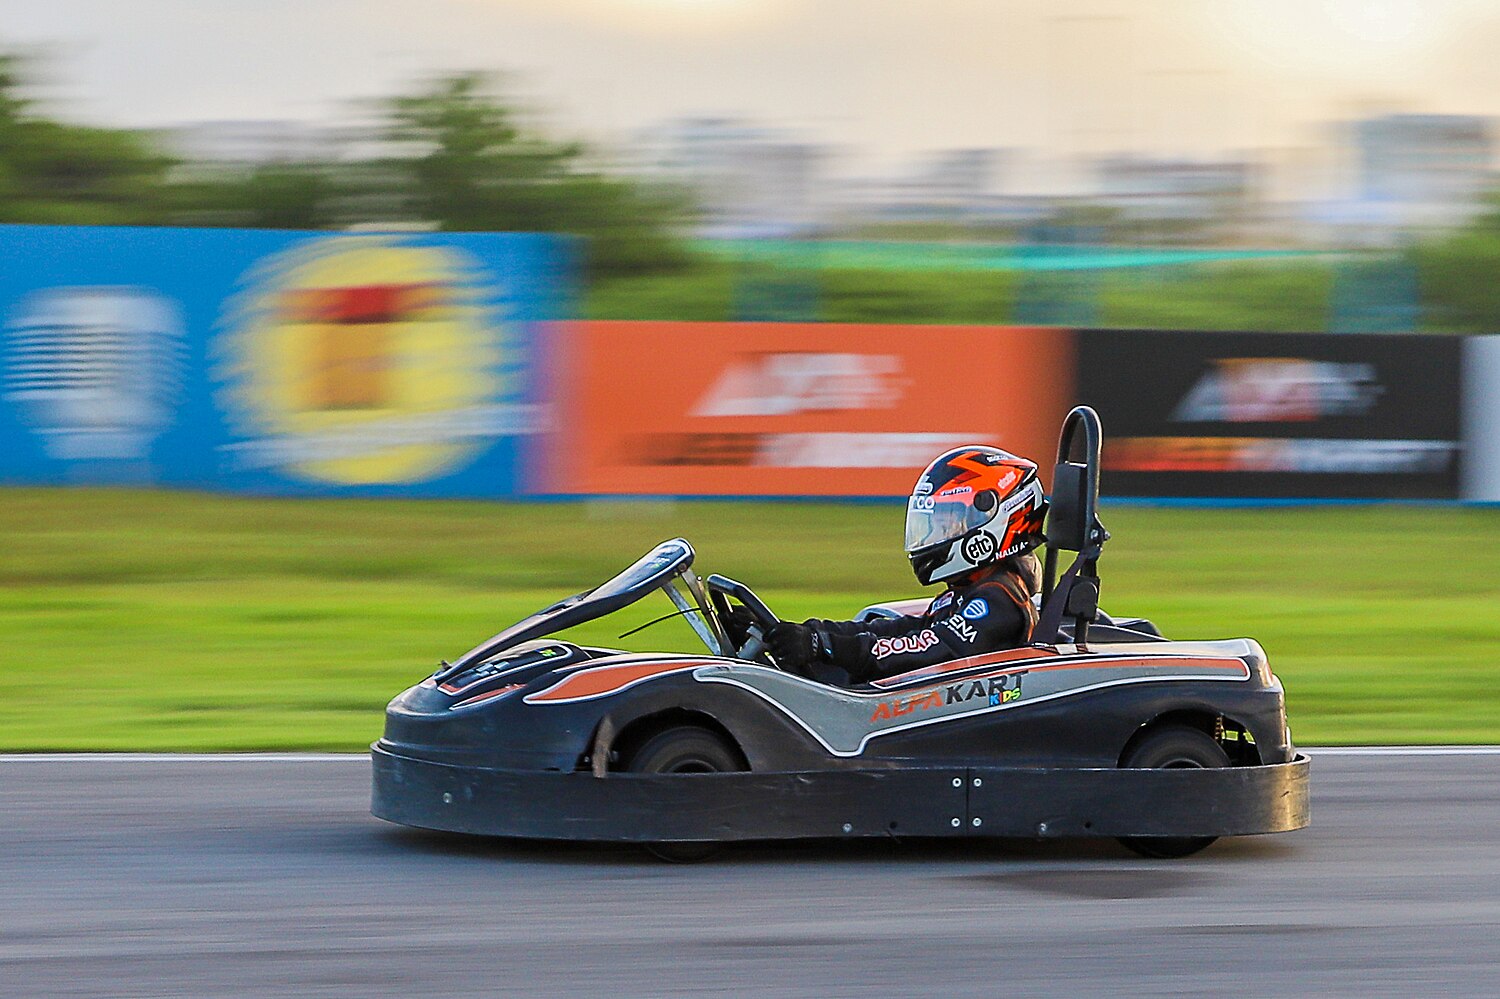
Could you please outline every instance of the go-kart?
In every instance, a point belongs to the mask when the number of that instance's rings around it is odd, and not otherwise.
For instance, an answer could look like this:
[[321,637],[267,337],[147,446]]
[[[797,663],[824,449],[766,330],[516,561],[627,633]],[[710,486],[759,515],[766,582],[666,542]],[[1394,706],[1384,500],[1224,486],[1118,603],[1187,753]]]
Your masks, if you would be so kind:
[[[406,826],[490,836],[644,843],[666,859],[699,859],[724,841],[841,837],[1114,837],[1147,856],[1187,856],[1221,837],[1295,830],[1308,824],[1308,760],[1292,749],[1281,685],[1255,640],[1168,642],[1150,621],[1110,617],[1099,610],[1097,563],[1108,536],[1097,516],[1100,428],[1094,411],[1079,406],[1064,422],[1046,528],[1045,571],[1035,644],[936,665],[853,687],[832,686],[778,669],[763,641],[776,616],[743,582],[693,572],[694,548],[683,538],[665,541],[606,583],[548,606],[480,644],[389,702],[383,737],[373,745],[373,815]],[[564,641],[557,633],[620,610],[660,590],[706,645],[705,654],[633,653]],[[862,619],[922,612],[924,600],[865,607]],[[733,637],[728,626],[734,607],[747,608],[756,625]],[[1059,578],[1059,552],[1077,554]]]

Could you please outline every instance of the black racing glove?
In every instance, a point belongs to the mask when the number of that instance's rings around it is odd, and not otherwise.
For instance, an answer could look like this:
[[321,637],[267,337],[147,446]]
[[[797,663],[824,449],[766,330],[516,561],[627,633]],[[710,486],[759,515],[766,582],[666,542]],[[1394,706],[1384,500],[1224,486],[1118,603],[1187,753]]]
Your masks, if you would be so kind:
[[721,621],[729,639],[734,645],[736,651],[743,648],[748,640],[750,627],[757,623],[755,617],[747,609],[740,607],[732,608],[726,615],[721,616]]
[[767,645],[778,666],[784,670],[798,675],[807,676],[817,654],[817,648],[813,630],[807,626],[783,621],[774,625],[767,636]]

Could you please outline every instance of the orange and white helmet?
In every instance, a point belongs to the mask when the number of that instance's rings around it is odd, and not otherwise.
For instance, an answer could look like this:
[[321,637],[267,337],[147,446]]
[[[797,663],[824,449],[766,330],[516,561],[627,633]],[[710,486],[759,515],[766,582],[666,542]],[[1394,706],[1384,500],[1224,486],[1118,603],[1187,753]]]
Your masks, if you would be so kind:
[[919,477],[907,506],[905,548],[918,580],[924,585],[948,580],[1004,558],[1026,552],[1042,542],[1046,501],[1034,462],[999,449],[979,444],[952,449],[935,459]]

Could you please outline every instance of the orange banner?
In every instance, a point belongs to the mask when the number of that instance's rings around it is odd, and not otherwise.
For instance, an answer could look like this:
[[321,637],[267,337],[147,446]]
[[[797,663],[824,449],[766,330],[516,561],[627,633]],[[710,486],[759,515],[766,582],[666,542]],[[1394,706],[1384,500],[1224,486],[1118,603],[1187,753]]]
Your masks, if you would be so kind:
[[570,326],[561,372],[562,397],[571,403],[562,417],[554,463],[557,491],[580,494],[848,496],[899,496],[908,492],[922,468],[943,450],[962,444],[985,442],[1031,457],[1050,474],[1059,424],[1072,398],[1073,331],[1041,328],[750,323],[590,322]]

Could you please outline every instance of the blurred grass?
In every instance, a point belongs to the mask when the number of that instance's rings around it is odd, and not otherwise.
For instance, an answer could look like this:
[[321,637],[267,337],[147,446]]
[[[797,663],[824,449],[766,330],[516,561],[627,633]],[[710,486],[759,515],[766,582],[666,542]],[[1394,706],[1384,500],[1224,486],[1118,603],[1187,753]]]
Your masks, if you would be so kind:
[[[845,616],[872,601],[918,593],[900,552],[900,504],[572,503],[535,504],[257,499],[121,490],[0,490],[0,750],[158,750],[359,749],[379,734],[384,701],[449,658],[559,596],[595,585],[663,538],[683,534],[698,547],[700,568],[744,579],[785,617]],[[1175,638],[1257,637],[1288,687],[1294,734],[1306,743],[1500,742],[1500,510],[1386,505],[1232,510],[1109,506],[1105,517],[1115,537],[1103,561],[1104,605],[1116,613],[1148,615]],[[634,649],[694,647],[684,623],[669,622],[620,642],[617,633],[671,609],[654,599],[575,633],[584,640]]]
[[[591,283],[582,308],[589,319],[726,321],[756,304],[735,299],[759,282],[772,282],[779,290],[802,289],[813,314],[801,318],[826,322],[869,323],[1004,324],[1015,320],[1024,279],[1015,271],[826,268],[817,271],[759,265],[753,270],[725,262],[703,261],[680,272],[601,280]],[[1105,327],[1301,332],[1327,329],[1334,271],[1328,260],[1309,260],[1293,262],[1226,262],[1177,266],[1119,268],[1094,272],[1058,272],[1050,276],[1077,290],[1060,294],[1094,295],[1093,322]],[[1085,289],[1095,277],[1099,285],[1092,293]]]

